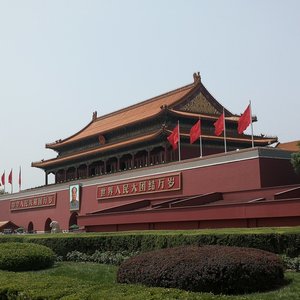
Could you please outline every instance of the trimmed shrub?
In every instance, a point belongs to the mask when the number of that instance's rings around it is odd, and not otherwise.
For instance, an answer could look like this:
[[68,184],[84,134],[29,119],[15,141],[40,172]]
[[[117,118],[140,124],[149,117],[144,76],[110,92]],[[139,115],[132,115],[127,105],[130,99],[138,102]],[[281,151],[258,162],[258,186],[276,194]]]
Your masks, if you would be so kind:
[[17,233],[24,233],[25,231],[23,227],[20,227],[15,230]]
[[55,259],[55,255],[53,251],[47,247],[40,245],[29,243],[2,243],[0,246],[0,269],[4,270],[13,271],[23,271],[44,269],[50,267],[54,264]]
[[76,251],[74,251],[67,253],[66,258],[66,260],[70,261],[79,262],[88,262],[90,257],[89,256],[88,254],[82,253],[78,251],[74,250]]
[[285,268],[293,271],[300,272],[300,257],[296,257],[292,258],[285,255],[282,255],[281,257],[283,261]]
[[82,262],[92,262],[104,264],[119,265],[125,260],[133,256],[138,254],[138,252],[136,252],[130,253],[125,251],[117,253],[111,252],[112,251],[103,252],[96,250],[94,254],[90,255],[76,251],[74,251],[67,253],[66,259],[69,261]]
[[218,294],[239,294],[270,290],[284,283],[284,269],[281,259],[275,254],[268,252],[251,248],[246,248],[219,246],[205,246],[201,247],[189,246],[158,250],[146,253],[133,257],[122,263],[118,270],[117,279],[118,283],[140,283],[149,286],[155,286],[171,288],[176,288],[198,292],[212,292]]
[[105,252],[101,252],[97,250],[94,254],[90,256],[90,261],[104,264],[119,265],[124,261],[129,258],[135,255],[137,255],[137,253],[130,253],[125,251],[117,253],[111,252],[109,251]]
[[78,230],[79,228],[80,227],[76,224],[74,224],[70,226],[69,229],[69,230],[73,231],[71,230]]

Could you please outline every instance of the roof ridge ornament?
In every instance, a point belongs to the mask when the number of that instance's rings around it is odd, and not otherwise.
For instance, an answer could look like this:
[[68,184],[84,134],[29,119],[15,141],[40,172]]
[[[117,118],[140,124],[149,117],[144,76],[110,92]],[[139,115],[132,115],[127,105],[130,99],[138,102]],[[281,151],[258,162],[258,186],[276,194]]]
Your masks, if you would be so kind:
[[168,109],[168,105],[164,104],[159,107],[161,108],[159,109],[164,110]]
[[92,121],[95,121],[97,118],[97,111],[94,111],[92,117]]
[[194,83],[202,81],[201,80],[200,72],[196,72],[193,74],[194,82]]

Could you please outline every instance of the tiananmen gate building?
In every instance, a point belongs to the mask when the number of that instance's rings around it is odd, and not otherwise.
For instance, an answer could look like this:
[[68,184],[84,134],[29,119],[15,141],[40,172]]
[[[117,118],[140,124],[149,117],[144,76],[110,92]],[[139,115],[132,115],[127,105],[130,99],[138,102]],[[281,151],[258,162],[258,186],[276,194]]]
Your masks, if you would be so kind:
[[[275,147],[278,142],[277,137],[261,135],[253,136],[237,132],[240,115],[234,114],[220,104],[203,85],[199,73],[195,73],[192,83],[161,95],[109,114],[100,117],[94,111],[91,121],[80,131],[65,139],[60,139],[52,143],[46,144],[46,148],[54,150],[58,154],[55,158],[31,163],[33,167],[41,168],[45,174],[45,185],[16,193],[0,195],[0,221],[8,221],[23,227],[29,232],[50,232],[50,222],[57,221],[63,230],[68,230],[71,225],[77,224],[86,231],[107,231],[173,229],[188,229],[230,227],[289,226],[300,225],[300,178],[294,171],[290,162],[292,152],[280,147]],[[190,129],[200,119],[201,121],[201,153],[199,141],[190,144]],[[215,123],[224,112],[225,116],[226,140],[226,153],[224,146],[224,136],[215,134]],[[178,124],[180,144],[175,151],[167,139]],[[49,184],[47,178],[50,174],[54,174],[55,184]],[[252,116],[252,121],[257,122],[256,117]]]

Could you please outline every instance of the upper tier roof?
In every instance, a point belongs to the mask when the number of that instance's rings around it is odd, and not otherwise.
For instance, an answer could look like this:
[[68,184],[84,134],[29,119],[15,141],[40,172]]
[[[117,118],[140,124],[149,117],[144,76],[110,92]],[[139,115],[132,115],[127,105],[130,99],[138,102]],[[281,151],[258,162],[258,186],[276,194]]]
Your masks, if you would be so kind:
[[162,95],[139,103],[109,114],[97,118],[91,121],[87,126],[77,133],[68,138],[46,145],[47,148],[56,148],[88,137],[103,133],[119,127],[145,119],[154,115],[161,111],[161,106],[166,105],[168,106],[174,104],[181,99],[191,91],[195,87],[194,83]]
[[[201,85],[204,91],[208,93],[204,86],[202,85],[199,73],[194,75],[194,81],[193,83],[163,94],[128,107],[103,116],[97,118],[94,113],[93,119],[88,125],[78,132],[71,136],[65,139],[57,141],[53,143],[46,144],[46,147],[52,149],[58,149],[63,146],[94,136],[108,132],[115,129],[147,119],[161,112],[162,107],[165,106],[172,107],[179,103],[183,100],[198,87]],[[219,102],[214,99],[210,94],[210,102],[218,111],[221,106]]]

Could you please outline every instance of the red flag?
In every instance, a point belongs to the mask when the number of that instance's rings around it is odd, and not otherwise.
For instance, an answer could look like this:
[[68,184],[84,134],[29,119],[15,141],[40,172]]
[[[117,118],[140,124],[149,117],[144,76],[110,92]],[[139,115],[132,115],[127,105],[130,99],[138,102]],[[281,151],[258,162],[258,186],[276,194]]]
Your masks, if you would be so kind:
[[224,113],[222,113],[219,118],[214,124],[215,128],[215,134],[216,136],[220,136],[222,133],[224,129]]
[[238,133],[241,134],[245,131],[250,124],[251,122],[251,112],[250,103],[244,112],[239,119],[238,124]]
[[172,146],[174,150],[176,150],[178,146],[179,136],[179,125],[177,125],[172,132],[167,138],[170,143]]
[[5,171],[4,171],[1,177],[2,186],[3,185],[5,185]]
[[192,144],[200,137],[201,133],[201,125],[200,118],[197,123],[191,128],[190,133],[190,143]]
[[19,173],[19,183],[18,181],[19,185],[19,190],[21,190],[21,168],[20,166]]
[[12,168],[11,171],[8,177],[8,183],[12,184]]

